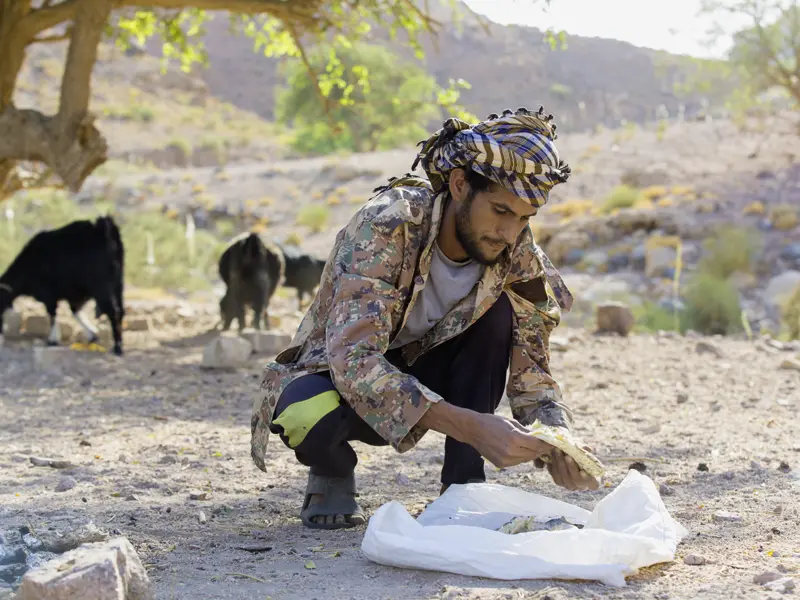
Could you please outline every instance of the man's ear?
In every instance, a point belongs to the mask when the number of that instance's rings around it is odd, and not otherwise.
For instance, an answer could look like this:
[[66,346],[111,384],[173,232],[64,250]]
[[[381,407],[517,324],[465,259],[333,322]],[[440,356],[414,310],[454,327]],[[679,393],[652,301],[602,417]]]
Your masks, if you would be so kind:
[[450,194],[457,202],[461,202],[468,194],[469,186],[464,169],[460,168],[455,168],[450,173],[448,182]]

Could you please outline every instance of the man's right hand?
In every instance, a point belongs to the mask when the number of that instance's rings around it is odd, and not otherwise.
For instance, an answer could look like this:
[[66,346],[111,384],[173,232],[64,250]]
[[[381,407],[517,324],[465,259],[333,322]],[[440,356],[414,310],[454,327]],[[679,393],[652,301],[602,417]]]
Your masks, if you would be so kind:
[[498,468],[508,467],[534,460],[551,452],[553,447],[527,433],[524,427],[515,420],[492,414],[483,414],[451,405],[446,402],[438,402],[429,409],[420,421],[421,426],[434,430],[474,447],[482,456]]
[[530,435],[524,427],[515,420],[492,414],[479,414],[472,440],[468,442],[486,459],[498,468],[510,467],[521,463],[533,461],[543,455],[549,454],[553,449],[551,445]]

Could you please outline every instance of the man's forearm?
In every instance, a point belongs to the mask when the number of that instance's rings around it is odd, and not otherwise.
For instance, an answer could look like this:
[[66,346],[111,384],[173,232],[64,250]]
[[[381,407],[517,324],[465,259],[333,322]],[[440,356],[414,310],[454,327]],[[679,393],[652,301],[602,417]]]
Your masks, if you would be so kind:
[[470,443],[473,436],[476,413],[468,409],[457,407],[442,400],[432,405],[417,423],[426,429],[436,431],[464,443]]

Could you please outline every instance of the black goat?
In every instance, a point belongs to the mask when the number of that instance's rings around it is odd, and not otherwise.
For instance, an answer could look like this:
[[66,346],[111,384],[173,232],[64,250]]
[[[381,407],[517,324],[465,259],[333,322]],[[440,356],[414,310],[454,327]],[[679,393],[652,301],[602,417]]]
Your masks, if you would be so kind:
[[266,328],[269,328],[268,306],[273,295],[279,285],[284,274],[284,263],[283,254],[278,247],[256,233],[243,233],[233,239],[220,257],[218,265],[219,274],[226,286],[226,293],[220,301],[220,311],[223,331],[229,330],[233,318],[237,319],[240,332],[245,326],[245,310],[248,305],[253,309],[253,327],[260,330],[262,313],[264,315]]
[[74,316],[85,330],[91,342],[97,341],[97,330],[89,324],[79,312],[91,298],[96,302],[96,317],[107,315],[111,325],[114,342],[113,353],[122,355],[122,321],[124,317],[123,289],[124,271],[124,248],[119,229],[111,216],[98,218],[94,223],[89,220],[74,221],[58,229],[41,231],[30,239],[0,278],[0,335],[2,331],[2,316],[17,296],[29,296],[44,304],[52,323],[48,344],[57,346],[59,339],[56,318],[57,303],[62,300],[67,301]]
[[282,284],[286,287],[292,287],[297,290],[298,304],[302,309],[304,294],[311,295],[316,287],[320,282],[326,261],[302,252],[295,246],[281,246],[285,262],[285,280]]

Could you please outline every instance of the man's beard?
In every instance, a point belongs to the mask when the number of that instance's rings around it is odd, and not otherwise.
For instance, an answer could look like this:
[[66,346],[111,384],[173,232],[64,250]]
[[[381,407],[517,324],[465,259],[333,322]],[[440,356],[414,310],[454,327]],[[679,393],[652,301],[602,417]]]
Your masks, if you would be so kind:
[[470,221],[470,214],[471,206],[476,194],[474,190],[470,190],[464,201],[456,211],[455,226],[455,233],[457,239],[469,257],[480,264],[487,266],[492,266],[497,263],[502,255],[501,251],[496,257],[490,257],[484,254],[481,248],[479,240],[472,228]]

